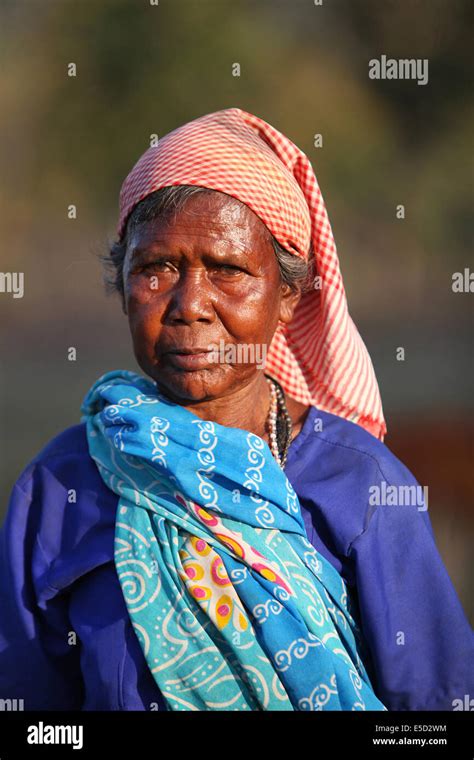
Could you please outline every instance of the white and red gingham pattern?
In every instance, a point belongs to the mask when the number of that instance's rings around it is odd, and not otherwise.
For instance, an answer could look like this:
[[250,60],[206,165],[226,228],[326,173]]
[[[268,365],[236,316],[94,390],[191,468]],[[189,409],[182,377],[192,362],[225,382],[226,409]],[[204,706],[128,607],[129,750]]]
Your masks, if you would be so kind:
[[122,238],[129,214],[138,202],[154,191],[170,185],[197,185],[227,193],[249,206],[286,250],[307,259],[312,240],[317,274],[321,279],[321,286],[303,294],[290,325],[279,325],[267,354],[266,371],[278,379],[288,394],[300,402],[311,404],[357,423],[382,440],[386,429],[377,381],[369,354],[349,314],[336,248],[325,205],[309,159],[294,143],[261,118],[237,108],[231,108],[202,116],[170,132],[144,153],[125,180],[121,188],[118,236]]

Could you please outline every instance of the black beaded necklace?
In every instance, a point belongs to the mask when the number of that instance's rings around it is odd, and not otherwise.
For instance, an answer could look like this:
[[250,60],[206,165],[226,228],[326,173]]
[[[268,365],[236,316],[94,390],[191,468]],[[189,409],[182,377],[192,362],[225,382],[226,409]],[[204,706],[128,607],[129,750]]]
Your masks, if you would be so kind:
[[292,421],[287,409],[284,391],[278,381],[266,374],[265,376],[270,385],[271,397],[271,403],[269,413],[267,419],[267,424],[270,441],[270,448],[273,455],[283,469],[285,465],[291,440],[292,426]]

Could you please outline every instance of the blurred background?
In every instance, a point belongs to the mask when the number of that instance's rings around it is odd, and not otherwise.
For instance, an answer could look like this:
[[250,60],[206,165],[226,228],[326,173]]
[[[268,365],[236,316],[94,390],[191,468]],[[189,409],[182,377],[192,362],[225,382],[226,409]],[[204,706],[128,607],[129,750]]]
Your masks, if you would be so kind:
[[[473,194],[471,64],[472,3],[467,0],[325,0],[321,6],[307,0],[163,0],[153,6],[149,0],[1,0],[0,11],[0,272],[25,272],[24,298],[0,292],[0,522],[13,484],[30,459],[59,431],[79,421],[81,399],[101,373],[117,368],[136,369],[125,319],[116,298],[104,296],[98,257],[114,239],[120,185],[155,133],[159,136],[205,113],[235,106],[253,112],[287,135],[310,157],[323,192],[338,247],[351,313],[370,351],[379,380],[389,432],[384,441],[429,490],[429,510],[439,548],[468,616],[474,620],[474,583],[471,554],[474,531],[473,487],[474,443],[472,396],[473,362],[473,295],[452,290],[452,274],[471,267],[469,223]],[[381,57],[429,59],[429,82],[423,86],[411,80],[370,80],[368,60]],[[77,206],[77,219],[67,218],[70,204]],[[68,77],[69,63],[76,63],[77,77]],[[315,133],[323,135],[323,147],[314,147]],[[405,206],[405,219],[396,218],[397,205]],[[68,348],[77,350],[77,361],[68,361]],[[397,361],[397,348],[405,349],[405,361]],[[240,77],[232,76],[234,63],[240,63]]]

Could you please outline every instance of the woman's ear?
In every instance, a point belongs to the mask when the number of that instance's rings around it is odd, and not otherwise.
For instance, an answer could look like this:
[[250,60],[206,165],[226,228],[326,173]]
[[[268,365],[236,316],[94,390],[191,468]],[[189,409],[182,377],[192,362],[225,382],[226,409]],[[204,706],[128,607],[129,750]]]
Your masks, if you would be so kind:
[[285,282],[281,287],[281,296],[280,305],[279,320],[287,324],[291,322],[297,305],[300,300],[302,293],[300,287],[291,287]]

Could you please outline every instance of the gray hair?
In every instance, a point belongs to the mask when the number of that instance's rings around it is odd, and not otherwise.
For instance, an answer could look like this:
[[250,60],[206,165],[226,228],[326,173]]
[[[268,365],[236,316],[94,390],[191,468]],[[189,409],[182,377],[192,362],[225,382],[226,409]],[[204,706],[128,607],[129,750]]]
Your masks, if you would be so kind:
[[[219,192],[206,187],[190,185],[176,185],[162,188],[147,196],[135,206],[128,218],[122,240],[112,243],[108,255],[100,256],[104,269],[104,283],[108,293],[118,292],[122,298],[124,294],[123,281],[123,269],[129,237],[140,224],[161,217],[166,219],[182,210],[190,197],[198,193],[212,193]],[[277,241],[275,237],[271,235],[271,239],[280,271],[281,281],[294,290],[300,289],[303,293],[311,289],[314,276],[314,257],[311,249],[308,262],[289,252]]]

